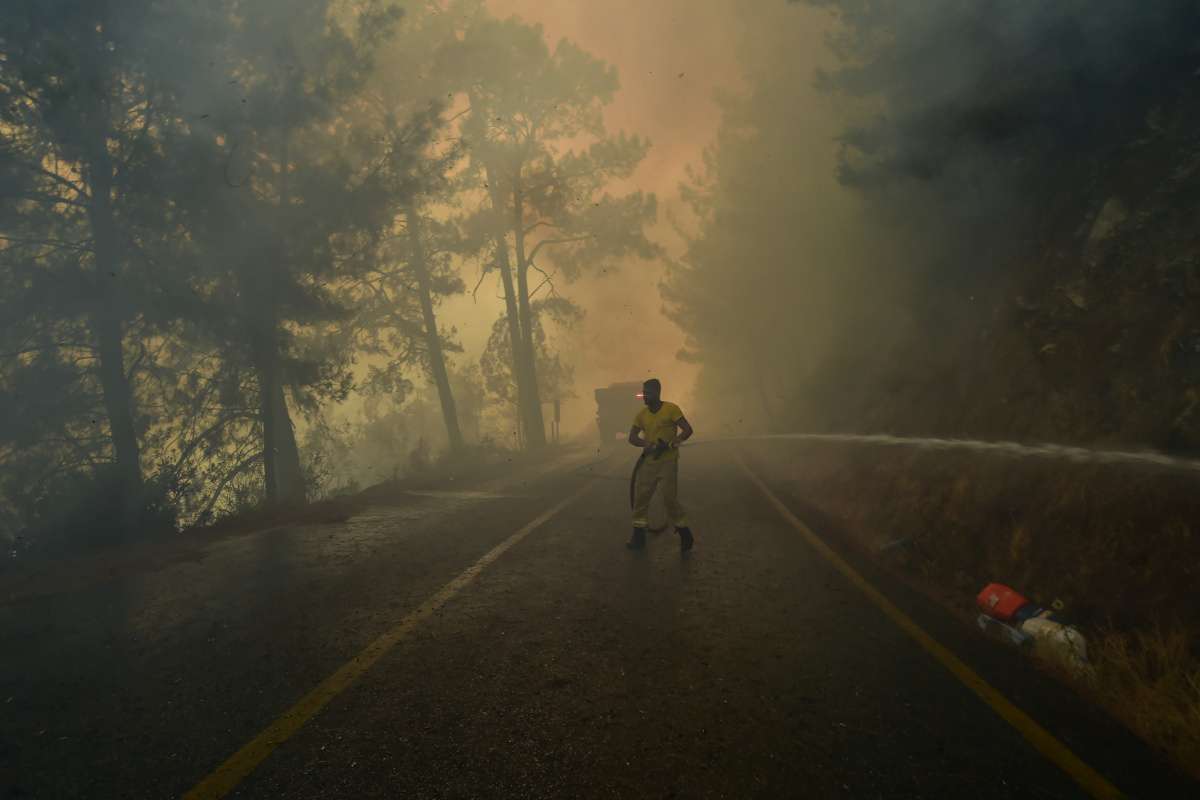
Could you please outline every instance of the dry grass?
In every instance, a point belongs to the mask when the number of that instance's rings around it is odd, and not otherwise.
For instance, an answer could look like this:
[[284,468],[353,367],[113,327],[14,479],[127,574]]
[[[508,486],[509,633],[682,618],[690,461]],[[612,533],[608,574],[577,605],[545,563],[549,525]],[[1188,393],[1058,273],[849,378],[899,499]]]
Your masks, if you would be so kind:
[[1200,574],[1200,499],[1193,476],[1151,472],[1131,472],[1103,466],[979,459],[936,454],[807,448],[788,470],[800,494],[871,552],[892,540],[906,545],[887,549],[887,561],[947,606],[972,616],[974,592],[990,581],[1008,583],[1042,607],[1061,602],[1065,617],[1088,637],[1089,674],[1077,676],[1052,663],[1048,668],[1195,777],[1200,778],[1200,597],[1194,589]]
[[1193,647],[1194,637],[1182,629],[1154,630],[1129,634],[1110,630],[1094,636],[1089,644],[1089,652],[1094,670],[1085,688],[1096,700],[1144,739],[1167,754],[1184,770],[1200,779],[1200,662]]

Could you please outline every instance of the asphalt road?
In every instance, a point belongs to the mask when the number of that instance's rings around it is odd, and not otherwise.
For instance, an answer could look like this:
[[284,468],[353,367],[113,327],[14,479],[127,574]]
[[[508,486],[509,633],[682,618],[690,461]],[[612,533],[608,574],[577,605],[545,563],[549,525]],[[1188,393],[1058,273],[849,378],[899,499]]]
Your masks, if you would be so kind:
[[[0,592],[0,796],[7,798],[171,798],[186,793],[381,636],[403,629],[377,661],[333,691],[326,706],[273,743],[270,753],[234,785],[230,797],[343,798],[637,797],[1072,798],[1088,794],[923,648],[806,542],[735,463],[733,449],[713,445],[684,452],[682,496],[692,515],[697,549],[683,557],[671,532],[653,536],[645,553],[627,553],[629,450],[597,463],[594,455],[430,492],[402,493],[344,524],[289,527],[218,539],[146,566],[34,594]],[[1200,796],[1135,739],[1005,648],[985,639],[848,551],[844,556],[886,597],[1083,761],[1132,797]],[[437,594],[515,532],[524,537],[441,595]],[[804,504],[759,469],[765,480],[802,517]],[[528,525],[580,490],[584,493],[535,528]],[[439,608],[411,621],[436,596]]]

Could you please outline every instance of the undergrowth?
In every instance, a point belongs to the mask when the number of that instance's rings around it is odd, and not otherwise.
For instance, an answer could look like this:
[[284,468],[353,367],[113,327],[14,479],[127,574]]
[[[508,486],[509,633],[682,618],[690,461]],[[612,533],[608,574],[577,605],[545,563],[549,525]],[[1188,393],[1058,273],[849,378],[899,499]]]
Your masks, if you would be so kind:
[[1194,777],[1200,778],[1200,598],[1194,589],[1200,565],[1200,499],[1194,476],[1155,472],[1129,473],[1113,467],[861,448],[812,447],[787,455],[787,473],[805,499],[868,549],[927,588],[929,594],[962,613],[974,614],[974,595],[992,581],[1009,584],[1038,605],[1057,608],[1087,636],[1090,670],[1080,676],[1048,664],[1050,672],[1104,709]]
[[1183,769],[1200,779],[1200,660],[1196,656],[1194,634],[1181,628],[1166,630],[1153,627],[1149,630],[1130,633],[1108,630],[1093,635],[1089,648],[1093,671],[1084,688],[1095,700],[1144,739],[1164,752]]

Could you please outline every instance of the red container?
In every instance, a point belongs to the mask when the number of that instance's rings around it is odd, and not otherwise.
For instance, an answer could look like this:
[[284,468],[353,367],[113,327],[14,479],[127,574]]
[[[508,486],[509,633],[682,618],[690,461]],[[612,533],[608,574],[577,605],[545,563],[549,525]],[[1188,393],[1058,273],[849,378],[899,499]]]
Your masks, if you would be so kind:
[[982,591],[977,595],[977,604],[983,613],[995,619],[1005,621],[1011,620],[1020,609],[1029,603],[1027,599],[1011,588],[1002,584],[993,583],[984,587]]

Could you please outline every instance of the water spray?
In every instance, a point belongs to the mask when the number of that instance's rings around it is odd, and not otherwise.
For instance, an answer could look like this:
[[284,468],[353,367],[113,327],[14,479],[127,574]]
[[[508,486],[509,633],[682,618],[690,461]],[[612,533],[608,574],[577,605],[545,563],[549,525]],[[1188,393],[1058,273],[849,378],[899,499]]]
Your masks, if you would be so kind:
[[1172,456],[1154,451],[1130,451],[1099,449],[1048,443],[1027,444],[1018,442],[926,437],[905,437],[886,434],[841,434],[785,433],[781,434],[754,434],[706,439],[685,443],[684,447],[720,442],[785,440],[830,443],[848,443],[936,450],[961,450],[1019,457],[1032,457],[1062,460],[1078,463],[1139,465],[1200,473],[1200,461]]

